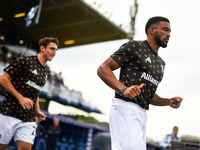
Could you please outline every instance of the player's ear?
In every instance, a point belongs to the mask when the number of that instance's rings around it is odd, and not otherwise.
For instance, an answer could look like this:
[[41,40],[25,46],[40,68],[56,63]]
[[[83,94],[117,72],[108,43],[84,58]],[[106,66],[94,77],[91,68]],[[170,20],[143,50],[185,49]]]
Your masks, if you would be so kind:
[[44,51],[45,48],[42,44],[40,47],[40,51]]
[[154,35],[155,29],[156,28],[150,27],[148,32],[150,33],[148,34]]

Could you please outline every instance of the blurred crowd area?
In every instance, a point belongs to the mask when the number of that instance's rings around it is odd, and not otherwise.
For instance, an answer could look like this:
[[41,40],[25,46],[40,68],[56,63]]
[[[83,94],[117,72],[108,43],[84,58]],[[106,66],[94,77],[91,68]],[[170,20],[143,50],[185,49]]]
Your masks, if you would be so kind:
[[17,57],[18,57],[22,54],[14,52],[13,52],[10,50],[9,49],[5,44],[4,45],[2,41],[0,41],[0,61],[6,63],[7,65],[13,63]]

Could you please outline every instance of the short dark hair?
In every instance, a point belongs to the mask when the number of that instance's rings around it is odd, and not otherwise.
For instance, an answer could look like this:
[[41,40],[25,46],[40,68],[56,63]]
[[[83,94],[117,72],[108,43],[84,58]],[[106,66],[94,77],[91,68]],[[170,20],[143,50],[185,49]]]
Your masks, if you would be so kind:
[[148,20],[146,25],[145,27],[145,31],[146,35],[149,29],[152,25],[157,23],[161,21],[164,21],[170,23],[170,22],[167,18],[159,16],[155,16],[157,17],[153,17]]
[[40,47],[40,46],[44,46],[46,48],[49,43],[52,42],[56,44],[58,46],[59,46],[59,42],[57,38],[51,37],[46,37],[42,38],[39,42],[39,49]]
[[177,126],[174,126],[173,129],[178,128]]

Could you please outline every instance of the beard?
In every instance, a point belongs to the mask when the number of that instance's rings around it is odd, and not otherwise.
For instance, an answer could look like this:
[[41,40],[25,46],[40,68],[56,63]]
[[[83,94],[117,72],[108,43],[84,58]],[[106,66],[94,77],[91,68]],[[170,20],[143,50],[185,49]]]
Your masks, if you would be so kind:
[[155,39],[158,45],[159,46],[165,48],[167,47],[167,44],[163,41],[165,40],[161,40],[160,37],[156,31],[155,38],[153,39]]

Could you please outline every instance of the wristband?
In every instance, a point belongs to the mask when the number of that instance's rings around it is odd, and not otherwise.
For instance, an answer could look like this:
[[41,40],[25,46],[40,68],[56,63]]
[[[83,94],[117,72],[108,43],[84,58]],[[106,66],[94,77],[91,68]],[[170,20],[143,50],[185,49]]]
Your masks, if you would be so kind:
[[127,87],[126,87],[122,90],[121,94],[123,95],[124,92],[126,88],[129,88]]

